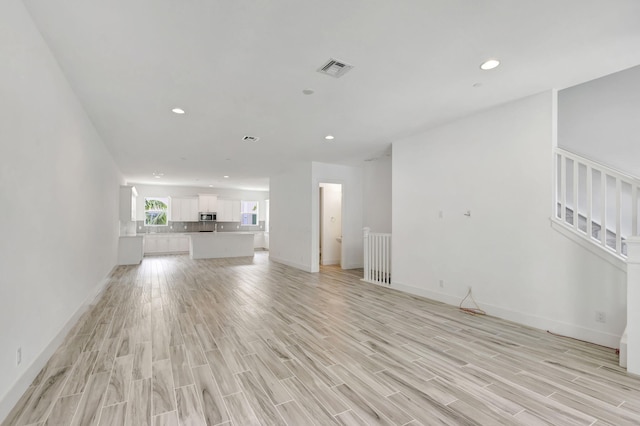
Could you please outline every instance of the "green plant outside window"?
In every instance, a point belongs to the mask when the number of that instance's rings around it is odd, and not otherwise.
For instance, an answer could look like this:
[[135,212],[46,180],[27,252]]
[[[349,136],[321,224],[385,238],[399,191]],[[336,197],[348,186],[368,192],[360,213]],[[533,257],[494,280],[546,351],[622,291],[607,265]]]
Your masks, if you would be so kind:
[[168,198],[153,198],[145,198],[145,226],[166,226],[167,224]]

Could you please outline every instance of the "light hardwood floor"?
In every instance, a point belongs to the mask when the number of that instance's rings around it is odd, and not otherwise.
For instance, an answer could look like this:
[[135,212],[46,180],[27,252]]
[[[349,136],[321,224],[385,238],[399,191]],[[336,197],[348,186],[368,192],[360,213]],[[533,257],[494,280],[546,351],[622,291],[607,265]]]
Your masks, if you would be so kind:
[[325,267],[319,274],[310,274],[268,261],[267,253],[257,253],[254,258],[191,261],[187,256],[146,257],[140,266],[116,268],[103,295],[81,319],[3,424],[8,425],[274,425],[453,424],[640,425],[640,381],[619,368],[614,350],[559,337],[494,318],[469,316],[452,307],[359,281],[358,274]]

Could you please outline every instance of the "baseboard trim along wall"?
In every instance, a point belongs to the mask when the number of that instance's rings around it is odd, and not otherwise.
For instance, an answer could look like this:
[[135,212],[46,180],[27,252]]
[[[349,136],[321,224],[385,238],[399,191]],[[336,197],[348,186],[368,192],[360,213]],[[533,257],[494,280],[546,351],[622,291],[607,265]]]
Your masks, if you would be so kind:
[[301,264],[287,260],[275,257],[273,257],[270,253],[269,258],[270,260],[281,264],[305,271],[310,273],[314,272],[310,266],[310,265]]
[[[481,308],[490,315],[506,320],[527,326],[565,336],[587,341],[610,348],[618,348],[621,336],[582,327],[576,325],[553,320],[503,308],[479,301],[477,301]],[[392,282],[390,288],[444,303],[454,306],[458,306],[463,297],[459,297],[419,288],[396,282]],[[386,287],[384,284],[379,286]]]
[[57,334],[53,337],[49,343],[26,369],[0,401],[0,419],[5,420],[13,408],[40,372],[62,343],[69,332],[95,300],[99,298],[105,289],[112,273],[115,268],[115,266],[105,277],[89,294],[80,306],[70,317]]

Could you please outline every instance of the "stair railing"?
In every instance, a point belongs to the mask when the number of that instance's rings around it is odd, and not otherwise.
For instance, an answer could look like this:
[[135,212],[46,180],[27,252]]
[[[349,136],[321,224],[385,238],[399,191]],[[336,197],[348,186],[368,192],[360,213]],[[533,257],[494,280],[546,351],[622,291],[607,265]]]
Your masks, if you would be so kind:
[[640,186],[640,180],[628,175],[588,159],[556,147],[554,152],[556,176],[555,193],[555,204],[552,218],[570,228],[576,233],[623,259],[627,257],[626,238],[638,235],[638,194]]
[[362,280],[373,283],[391,285],[391,233],[371,233],[369,228],[363,228],[364,252],[364,276]]

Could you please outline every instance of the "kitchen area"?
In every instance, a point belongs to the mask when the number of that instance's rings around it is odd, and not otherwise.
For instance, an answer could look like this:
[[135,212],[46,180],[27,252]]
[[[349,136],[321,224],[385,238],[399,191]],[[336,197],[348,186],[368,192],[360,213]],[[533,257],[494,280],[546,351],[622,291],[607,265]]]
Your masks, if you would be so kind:
[[254,250],[269,250],[268,223],[268,191],[249,191],[230,189],[213,189],[206,193],[204,188],[163,186],[157,185],[122,185],[120,189],[120,231],[118,261],[121,265],[138,264],[144,256],[175,254],[188,254],[193,259],[253,256]]

